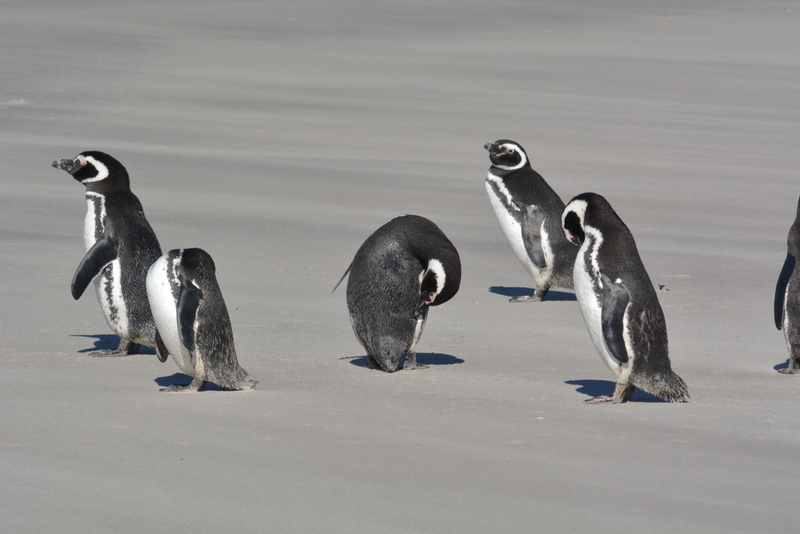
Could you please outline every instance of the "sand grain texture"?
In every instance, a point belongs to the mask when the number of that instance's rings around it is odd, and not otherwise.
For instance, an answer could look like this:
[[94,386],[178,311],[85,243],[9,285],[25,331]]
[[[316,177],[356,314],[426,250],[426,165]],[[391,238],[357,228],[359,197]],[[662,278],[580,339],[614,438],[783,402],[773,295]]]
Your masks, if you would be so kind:
[[[383,532],[679,532],[778,533],[796,530],[799,379],[774,372],[789,356],[772,322],[772,298],[800,188],[800,6],[795,2],[605,2],[370,2],[107,1],[5,1],[0,19],[0,154],[4,163],[0,196],[0,298],[0,530],[7,532]],[[509,137],[524,145],[535,167],[566,201],[584,190],[604,194],[631,229],[652,280],[670,289],[658,292],[667,319],[673,367],[690,385],[691,402],[673,406],[639,393],[624,406],[585,406],[583,399],[612,391],[612,378],[594,350],[570,292],[553,292],[545,303],[510,305],[507,295],[533,287],[498,228],[482,185],[489,162],[483,143]],[[158,386],[189,380],[151,354],[119,359],[93,359],[85,352],[116,344],[91,293],[73,302],[68,285],[82,255],[83,187],[49,163],[93,148],[122,160],[163,248],[201,247],[213,255],[233,326],[240,363],[259,380],[258,391],[162,395]],[[329,293],[366,236],[400,212],[430,217],[458,247],[464,268],[461,291],[450,303],[432,310],[418,351],[427,370],[390,374],[362,369],[364,355],[350,328],[343,289]]]

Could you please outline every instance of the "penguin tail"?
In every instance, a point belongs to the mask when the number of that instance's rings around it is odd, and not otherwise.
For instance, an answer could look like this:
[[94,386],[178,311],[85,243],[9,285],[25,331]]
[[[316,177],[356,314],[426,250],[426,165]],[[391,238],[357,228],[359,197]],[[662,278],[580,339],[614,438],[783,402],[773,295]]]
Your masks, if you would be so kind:
[[336,284],[331,292],[331,294],[335,292],[344,279],[348,274],[352,266],[352,262],[350,266],[349,266]]
[[237,366],[232,372],[216,373],[213,381],[219,385],[232,390],[250,390],[254,389],[258,382],[256,379],[240,366]]
[[636,384],[637,387],[668,402],[685,402],[690,398],[687,386],[681,377],[669,369],[657,375],[649,377]]

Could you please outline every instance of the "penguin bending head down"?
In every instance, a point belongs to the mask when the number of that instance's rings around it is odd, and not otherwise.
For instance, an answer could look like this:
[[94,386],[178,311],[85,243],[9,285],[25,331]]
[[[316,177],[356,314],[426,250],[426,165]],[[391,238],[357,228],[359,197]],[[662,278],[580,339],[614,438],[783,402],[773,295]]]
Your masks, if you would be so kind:
[[169,354],[183,372],[194,379],[188,386],[171,386],[160,390],[165,392],[198,391],[209,381],[233,390],[251,390],[258,382],[239,365],[235,349],[230,318],[215,275],[215,263],[209,254],[198,248],[170,250],[152,265],[147,276],[147,293],[157,328],[155,336],[157,355],[163,363]]
[[666,322],[654,288],[639,256],[633,236],[604,197],[593,193],[584,193],[573,198],[563,211],[562,222],[564,234],[575,245],[580,246],[574,266],[574,285],[578,302],[591,338],[602,359],[615,376],[617,383],[613,396],[594,397],[587,403],[620,403],[628,401],[636,387],[670,402],[680,402],[689,399],[687,387],[683,380],[672,371],[669,358]]
[[541,301],[552,286],[573,289],[572,272],[576,250],[565,238],[561,228],[561,214],[565,205],[557,194],[531,166],[525,150],[517,142],[503,139],[483,145],[489,152],[491,165],[484,183],[496,217],[501,228],[517,257],[537,283],[533,295],[512,298],[510,302]]
[[394,373],[402,355],[407,354],[403,369],[413,369],[424,366],[417,365],[415,347],[421,336],[429,307],[445,303],[456,294],[460,286],[461,266],[457,250],[441,230],[431,220],[415,215],[404,215],[395,218],[375,231],[361,246],[348,269],[336,285],[334,291],[349,272],[347,288],[347,304],[354,333],[368,354],[368,367]]
[[73,158],[54,161],[51,166],[67,172],[84,185],[86,190],[87,213],[84,222],[84,244],[87,252],[76,271],[71,286],[72,295],[77,301],[92,281],[107,323],[120,338],[118,349],[93,352],[91,356],[121,356],[136,353],[140,345],[155,346],[155,326],[147,299],[145,280],[149,267],[162,253],[155,234],[146,219],[140,202],[130,189],[128,172],[119,161],[107,154],[96,151],[86,151]]
[[790,360],[786,369],[780,369],[779,372],[786,374],[793,374],[800,373],[800,266],[797,265],[797,261],[800,256],[800,197],[798,201],[796,218],[789,231],[787,242],[787,255],[776,286],[774,306],[774,317],[776,326],[779,330],[783,329],[786,342],[790,355]]

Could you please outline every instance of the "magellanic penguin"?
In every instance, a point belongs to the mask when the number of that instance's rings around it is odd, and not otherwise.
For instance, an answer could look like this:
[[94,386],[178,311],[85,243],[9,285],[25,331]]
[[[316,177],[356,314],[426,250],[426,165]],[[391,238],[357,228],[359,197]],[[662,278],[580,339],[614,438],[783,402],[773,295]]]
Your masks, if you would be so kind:
[[231,390],[249,390],[254,388],[257,381],[239,365],[235,349],[230,318],[215,275],[215,263],[209,254],[198,248],[169,250],[151,266],[147,276],[147,293],[157,328],[155,336],[157,355],[163,363],[169,354],[183,372],[194,379],[188,386],[171,386],[160,390],[168,392],[188,391],[195,392],[203,388],[208,380]]
[[680,402],[689,399],[687,387],[683,380],[672,371],[668,354],[668,339],[665,319],[654,288],[642,263],[632,234],[603,196],[592,193],[585,193],[572,198],[563,212],[562,222],[564,234],[574,244],[580,246],[574,266],[574,287],[581,311],[591,338],[602,359],[616,377],[617,383],[613,396],[594,397],[586,402],[593,403],[620,403],[628,401],[636,387],[670,402]]
[[131,192],[128,172],[119,161],[107,154],[96,151],[86,151],[73,158],[54,161],[52,166],[66,171],[86,187],[87,212],[84,223],[84,242],[87,252],[76,271],[71,284],[72,295],[77,301],[93,279],[96,293],[108,325],[121,338],[117,349],[93,352],[92,356],[121,356],[137,353],[140,345],[155,346],[155,326],[147,299],[145,280],[149,267],[162,253],[155,234],[145,217],[140,200]]
[[577,251],[565,238],[561,228],[561,214],[565,205],[557,194],[531,166],[525,150],[517,142],[501,139],[483,146],[489,151],[491,165],[484,183],[493,209],[499,224],[519,260],[534,279],[536,286],[533,294],[511,298],[511,302],[532,301],[541,301],[552,286],[573,289],[572,271]]
[[796,218],[789,231],[787,256],[777,282],[774,306],[774,317],[776,326],[779,330],[783,329],[785,338],[790,355],[790,359],[787,368],[778,371],[785,374],[800,373],[800,268],[796,264],[797,259],[800,258],[800,197],[798,203]]
[[452,243],[434,223],[424,217],[413,215],[404,215],[395,218],[376,230],[361,246],[348,269],[336,285],[334,291],[349,272],[347,288],[347,303],[354,333],[368,354],[368,367],[394,373],[402,355],[407,354],[403,369],[414,369],[422,366],[417,364],[415,348],[421,336],[429,307],[444,304],[456,294],[460,286],[461,266],[459,255]]

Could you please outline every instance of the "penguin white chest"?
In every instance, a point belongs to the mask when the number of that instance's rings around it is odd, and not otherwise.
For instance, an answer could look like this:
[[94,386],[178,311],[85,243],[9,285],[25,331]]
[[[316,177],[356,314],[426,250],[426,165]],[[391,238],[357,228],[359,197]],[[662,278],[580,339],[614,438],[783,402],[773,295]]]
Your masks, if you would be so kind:
[[172,285],[177,283],[174,273],[174,267],[165,255],[161,257],[150,267],[146,280],[147,295],[153,317],[160,336],[170,355],[182,372],[192,377],[197,376],[191,353],[183,344],[180,338],[177,313],[177,285],[174,289]]
[[518,207],[514,204],[510,193],[501,179],[489,172],[485,181],[485,185],[490,202],[500,227],[510,244],[516,256],[533,278],[538,282],[544,277],[542,272],[530,259],[523,240],[521,223],[513,216],[509,210],[519,211]]
[[[119,259],[114,259],[93,281],[96,295],[107,322],[111,329],[124,338],[129,337],[129,323],[127,306],[123,296],[121,267]],[[84,222],[84,244],[87,252],[105,232],[104,221],[106,216],[105,197],[99,193],[86,192],[87,210]]]
[[598,234],[594,235],[590,233],[591,228],[586,228],[586,238],[577,255],[573,270],[573,281],[577,300],[591,339],[602,360],[618,379],[623,371],[619,363],[611,354],[606,345],[603,333],[602,320],[602,283],[600,279],[600,271],[597,262],[597,251],[602,242],[602,237]]

